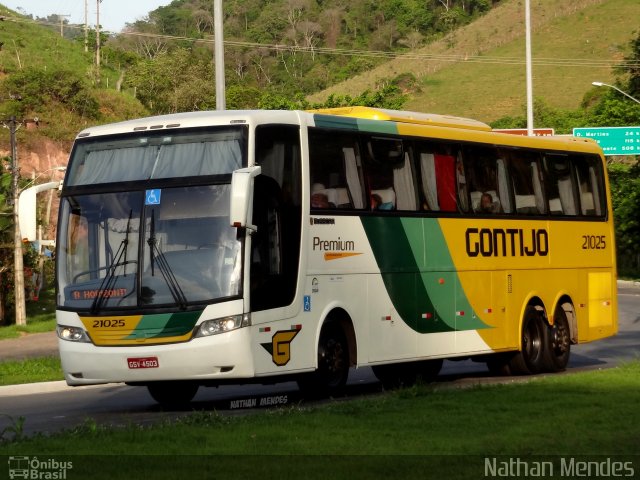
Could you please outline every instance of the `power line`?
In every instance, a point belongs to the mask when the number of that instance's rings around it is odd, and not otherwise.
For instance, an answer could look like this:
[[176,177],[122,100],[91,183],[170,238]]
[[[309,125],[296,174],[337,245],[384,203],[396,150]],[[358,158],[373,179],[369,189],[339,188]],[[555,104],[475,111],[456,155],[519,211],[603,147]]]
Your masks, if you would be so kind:
[[[231,40],[224,40],[225,47],[263,49],[281,52],[321,54],[339,56],[352,56],[393,60],[416,60],[458,63],[490,64],[499,65],[525,65],[525,59],[518,57],[502,57],[482,55],[456,54],[441,54],[410,52],[394,52],[370,50],[345,49],[322,47],[263,43]],[[618,68],[629,69],[640,68],[640,61],[625,61],[573,58],[534,57],[531,62],[534,66],[542,66],[592,68]],[[101,32],[110,35],[122,35],[132,37],[149,38],[170,41],[187,41],[195,43],[214,44],[213,38],[200,38],[137,32],[122,32],[118,33],[102,30]],[[51,23],[31,20],[16,19],[12,21],[49,26],[55,26]],[[85,28],[81,25],[65,25],[69,29],[78,29]]]

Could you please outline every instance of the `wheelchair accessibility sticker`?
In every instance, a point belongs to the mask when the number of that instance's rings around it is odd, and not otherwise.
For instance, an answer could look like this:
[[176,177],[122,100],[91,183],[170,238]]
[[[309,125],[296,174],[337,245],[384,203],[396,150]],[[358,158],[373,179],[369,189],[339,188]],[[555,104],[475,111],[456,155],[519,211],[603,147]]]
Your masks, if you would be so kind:
[[149,189],[151,190],[146,190],[145,195],[145,205],[159,205],[160,203],[161,193],[161,189]]

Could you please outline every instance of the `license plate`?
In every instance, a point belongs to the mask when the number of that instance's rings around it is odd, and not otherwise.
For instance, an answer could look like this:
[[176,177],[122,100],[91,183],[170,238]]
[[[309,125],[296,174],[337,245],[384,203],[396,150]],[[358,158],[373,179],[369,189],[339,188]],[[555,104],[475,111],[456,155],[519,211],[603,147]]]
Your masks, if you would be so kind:
[[127,360],[129,369],[152,368],[159,368],[159,363],[157,357],[144,357],[140,358],[128,358]]

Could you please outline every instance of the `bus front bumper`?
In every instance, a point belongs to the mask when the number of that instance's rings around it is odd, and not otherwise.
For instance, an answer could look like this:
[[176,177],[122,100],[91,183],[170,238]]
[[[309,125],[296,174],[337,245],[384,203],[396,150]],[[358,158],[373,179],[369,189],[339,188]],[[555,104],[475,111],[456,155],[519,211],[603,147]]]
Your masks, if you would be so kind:
[[254,376],[254,371],[249,328],[241,328],[233,331],[207,337],[196,338],[182,343],[141,346],[98,347],[90,343],[73,342],[59,339],[59,347],[62,366],[67,384],[73,386],[112,383],[141,383],[172,380],[209,381],[249,378]]

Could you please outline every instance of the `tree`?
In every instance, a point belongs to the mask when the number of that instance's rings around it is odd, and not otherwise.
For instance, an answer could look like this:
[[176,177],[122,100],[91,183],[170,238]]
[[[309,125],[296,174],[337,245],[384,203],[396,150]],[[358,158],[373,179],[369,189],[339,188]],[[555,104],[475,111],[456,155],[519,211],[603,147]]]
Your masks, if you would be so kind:
[[618,263],[618,270],[623,275],[628,275],[638,278],[640,274],[640,245],[637,240],[640,236],[640,163],[636,161],[633,165],[618,163],[611,163],[608,168],[611,188],[612,202],[614,213]]
[[627,94],[628,93],[636,98],[640,98],[640,31],[639,29],[637,36],[630,41],[631,53],[627,56],[625,56],[623,64],[616,69],[617,72],[622,74],[628,76],[628,83],[626,87]]

